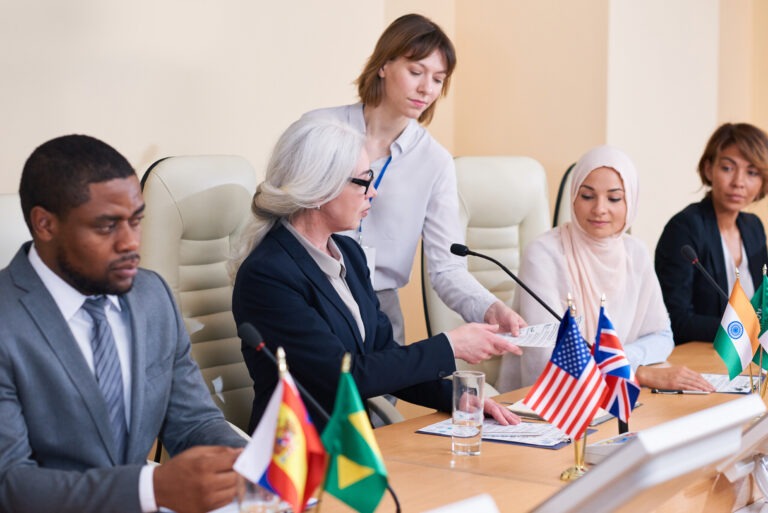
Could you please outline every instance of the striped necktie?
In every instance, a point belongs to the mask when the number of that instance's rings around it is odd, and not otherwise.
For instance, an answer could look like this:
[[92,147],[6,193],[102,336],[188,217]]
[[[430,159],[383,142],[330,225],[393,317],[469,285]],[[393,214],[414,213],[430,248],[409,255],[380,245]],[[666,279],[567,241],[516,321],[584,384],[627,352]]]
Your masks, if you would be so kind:
[[105,295],[94,298],[90,298],[85,301],[82,308],[89,314],[94,323],[91,344],[93,352],[95,376],[100,389],[105,400],[119,461],[118,465],[124,461],[127,431],[123,393],[123,384],[120,363],[113,334],[107,319],[105,309],[108,299]]

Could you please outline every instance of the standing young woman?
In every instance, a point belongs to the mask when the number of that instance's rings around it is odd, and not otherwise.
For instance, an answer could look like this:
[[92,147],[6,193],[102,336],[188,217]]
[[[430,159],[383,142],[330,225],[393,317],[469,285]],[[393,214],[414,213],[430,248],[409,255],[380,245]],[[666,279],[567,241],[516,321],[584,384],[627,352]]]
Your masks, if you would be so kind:
[[728,294],[733,286],[738,268],[742,287],[749,298],[762,281],[762,266],[768,263],[765,232],[759,217],[741,211],[749,204],[765,195],[768,170],[768,138],[762,130],[747,123],[733,124],[728,123],[719,127],[710,138],[699,162],[698,171],[703,185],[710,188],[702,201],[690,205],[673,217],[666,225],[656,248],[655,267],[660,282],[665,303],[670,315],[674,339],[677,344],[692,341],[713,341],[727,302],[709,282],[703,274],[681,256],[681,248],[689,244],[695,251],[701,264],[717,282],[720,288]]
[[332,117],[349,124],[365,136],[365,148],[375,173],[374,186],[378,192],[368,216],[359,227],[356,237],[365,249],[370,266],[374,268],[374,286],[383,310],[391,320],[398,344],[404,343],[403,322],[397,291],[409,281],[416,248],[421,236],[432,283],[440,298],[467,321],[498,324],[501,331],[516,334],[525,323],[519,316],[478,283],[467,271],[465,259],[452,255],[449,249],[452,243],[464,241],[458,218],[459,208],[454,164],[451,155],[422,127],[432,120],[437,99],[446,94],[456,62],[455,50],[450,40],[434,22],[420,15],[409,14],[396,19],[382,34],[364,69],[356,81],[361,103],[313,111],[304,116]]

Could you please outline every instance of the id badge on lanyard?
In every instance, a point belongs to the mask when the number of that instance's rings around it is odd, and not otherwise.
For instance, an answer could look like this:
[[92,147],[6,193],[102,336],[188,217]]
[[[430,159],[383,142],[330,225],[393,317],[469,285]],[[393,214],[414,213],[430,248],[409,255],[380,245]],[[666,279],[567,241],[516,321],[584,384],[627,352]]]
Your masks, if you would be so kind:
[[[375,247],[366,245],[363,243],[362,228],[363,224],[361,219],[358,229],[358,242],[363,250],[366,257],[367,263],[369,270],[371,283],[375,288],[374,281],[375,271],[376,249]],[[375,190],[377,190],[381,182],[392,159],[391,154],[381,169],[381,170],[373,185]],[[373,197],[368,201],[373,202]]]

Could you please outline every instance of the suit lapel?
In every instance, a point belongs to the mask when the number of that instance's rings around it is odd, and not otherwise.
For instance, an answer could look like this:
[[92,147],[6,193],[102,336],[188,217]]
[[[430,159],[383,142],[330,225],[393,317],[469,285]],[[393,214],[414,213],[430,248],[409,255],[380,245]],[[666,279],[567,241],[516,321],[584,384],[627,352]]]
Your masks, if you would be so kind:
[[322,271],[306,250],[284,226],[279,226],[274,229],[273,235],[279,243],[313,284],[338,311],[346,321],[355,338],[356,343],[361,352],[365,351],[363,341],[356,323],[349,310],[331,284],[328,278]]
[[103,446],[107,448],[110,458],[116,465],[123,459],[116,457],[112,433],[105,401],[92,372],[89,368],[71,331],[54,300],[30,264],[27,255],[28,243],[17,254],[9,266],[9,271],[15,284],[27,293],[20,297],[20,301],[32,320],[41,332],[42,337],[56,359],[60,362],[63,372],[69,379],[73,386],[83,398],[83,402],[101,439]]
[[[721,289],[726,292],[726,296],[730,294],[728,288],[727,275],[725,270],[724,255],[722,248],[722,240],[717,223],[717,219],[711,199],[705,198],[707,204],[705,209],[706,217],[707,236],[711,242],[713,275]],[[719,308],[721,311],[725,308],[727,301],[718,294],[717,297]]]

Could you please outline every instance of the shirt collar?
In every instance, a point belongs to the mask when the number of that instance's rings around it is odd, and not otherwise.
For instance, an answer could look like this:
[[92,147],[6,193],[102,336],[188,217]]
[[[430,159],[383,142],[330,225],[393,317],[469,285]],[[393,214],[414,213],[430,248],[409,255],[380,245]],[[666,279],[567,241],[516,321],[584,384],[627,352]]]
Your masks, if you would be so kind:
[[[83,295],[66,282],[49,268],[42,260],[37,251],[33,243],[28,254],[29,261],[31,265],[56,303],[64,318],[68,321],[79,311],[85,301],[89,296]],[[121,310],[119,299],[116,295],[106,295],[112,305],[119,311]]]
[[[403,131],[391,145],[390,150],[393,156],[395,156],[406,152],[416,144],[420,126],[417,120],[413,119],[409,119],[408,123]],[[364,105],[358,102],[349,121],[352,126],[363,133],[366,133],[364,113]]]
[[308,252],[312,258],[320,268],[323,273],[330,277],[336,278],[340,277],[345,278],[346,272],[342,254],[335,243],[332,238],[329,238],[328,247],[333,256],[328,255],[314,246],[286,220],[282,218],[281,222],[288,230]]

